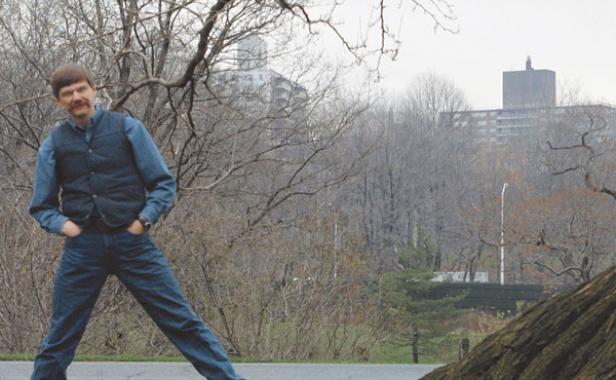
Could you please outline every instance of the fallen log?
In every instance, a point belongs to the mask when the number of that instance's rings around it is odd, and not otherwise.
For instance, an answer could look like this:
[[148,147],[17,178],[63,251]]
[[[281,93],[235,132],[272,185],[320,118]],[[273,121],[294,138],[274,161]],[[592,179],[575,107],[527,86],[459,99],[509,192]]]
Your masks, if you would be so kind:
[[500,330],[489,336],[458,361],[436,370],[425,376],[421,380],[481,380],[485,379],[512,380],[541,380],[594,379],[603,380],[616,379],[616,266],[574,289],[554,296],[534,306]]

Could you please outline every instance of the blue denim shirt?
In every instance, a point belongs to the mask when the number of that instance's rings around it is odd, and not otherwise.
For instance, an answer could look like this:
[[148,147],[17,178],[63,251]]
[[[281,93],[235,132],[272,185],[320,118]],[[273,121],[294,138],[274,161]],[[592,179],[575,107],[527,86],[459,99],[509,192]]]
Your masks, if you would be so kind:
[[[165,213],[171,208],[175,197],[176,187],[175,180],[167,167],[152,138],[140,121],[127,116],[124,120],[124,128],[128,139],[131,144],[136,163],[143,180],[149,187],[146,203],[140,214],[153,224]],[[60,188],[56,174],[56,163],[51,139],[48,135],[41,145],[38,152],[35,179],[35,184],[30,209],[31,214],[45,230],[61,235],[62,227],[68,218],[61,213],[59,202],[59,192]],[[85,140],[89,142],[91,138],[92,122],[96,123],[101,115],[101,108],[98,106],[87,129],[69,120],[73,128],[84,134]]]

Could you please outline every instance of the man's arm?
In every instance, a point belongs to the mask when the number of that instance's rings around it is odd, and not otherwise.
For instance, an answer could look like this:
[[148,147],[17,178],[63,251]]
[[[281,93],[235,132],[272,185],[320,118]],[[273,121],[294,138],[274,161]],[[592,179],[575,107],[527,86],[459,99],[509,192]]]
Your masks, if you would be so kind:
[[38,152],[35,176],[35,182],[33,194],[29,210],[30,213],[46,231],[62,235],[63,233],[63,227],[68,218],[63,215],[59,209],[59,201],[58,197],[59,187],[56,175],[55,159],[51,137],[47,137],[41,145]]
[[168,212],[172,205],[175,197],[176,187],[176,183],[164,161],[164,160],[152,138],[140,121],[127,116],[124,120],[124,126],[128,139],[131,143],[136,164],[143,179],[148,193],[146,204],[139,214],[153,224],[157,222],[160,216]]

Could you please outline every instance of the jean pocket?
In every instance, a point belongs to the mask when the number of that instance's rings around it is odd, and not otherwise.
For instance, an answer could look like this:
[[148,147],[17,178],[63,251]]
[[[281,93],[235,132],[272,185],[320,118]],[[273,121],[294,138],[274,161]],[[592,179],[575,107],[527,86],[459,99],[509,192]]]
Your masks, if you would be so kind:
[[66,236],[64,237],[68,240],[73,240],[83,235],[83,231],[80,232],[80,233],[76,235],[71,237],[71,236],[64,235]]
[[131,232],[127,229],[125,229],[124,232],[126,232],[128,235],[138,237],[145,235],[146,232],[145,231],[141,233],[136,234]]

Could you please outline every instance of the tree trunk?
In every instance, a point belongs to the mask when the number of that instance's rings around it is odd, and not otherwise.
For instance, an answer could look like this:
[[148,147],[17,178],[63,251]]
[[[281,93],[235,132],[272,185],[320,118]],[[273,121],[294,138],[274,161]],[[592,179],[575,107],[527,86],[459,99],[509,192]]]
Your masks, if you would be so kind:
[[411,343],[412,353],[412,360],[414,364],[418,364],[419,362],[419,352],[418,348],[419,340],[419,333],[417,325],[413,322],[412,329],[412,339]]
[[488,337],[466,356],[457,362],[438,369],[422,378],[426,380],[462,379],[466,380],[495,379],[503,380],[512,379],[616,379],[616,268],[614,267],[574,290],[555,296],[533,307],[499,331]]
[[466,337],[465,337],[460,340],[459,355],[459,359],[461,359],[467,355],[470,348],[470,342],[468,338]]

